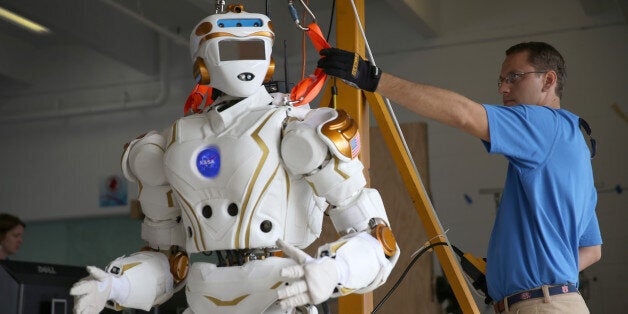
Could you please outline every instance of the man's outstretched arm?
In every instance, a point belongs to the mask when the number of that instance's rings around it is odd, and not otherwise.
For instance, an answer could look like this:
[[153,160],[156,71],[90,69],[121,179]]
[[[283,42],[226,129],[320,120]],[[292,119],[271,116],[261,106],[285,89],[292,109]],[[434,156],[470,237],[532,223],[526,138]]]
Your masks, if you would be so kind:
[[490,141],[490,137],[486,112],[483,106],[457,93],[436,87],[412,82],[385,73],[381,73],[379,68],[372,65],[354,53],[335,48],[321,50],[322,57],[317,64],[328,74],[342,79],[348,83],[366,91],[375,91],[395,102],[425,117],[462,130],[483,140]]
[[408,81],[383,72],[381,76],[376,92],[396,103],[422,116],[462,130],[468,133],[486,141],[490,141],[487,116],[486,111],[483,106],[457,93],[436,87]]

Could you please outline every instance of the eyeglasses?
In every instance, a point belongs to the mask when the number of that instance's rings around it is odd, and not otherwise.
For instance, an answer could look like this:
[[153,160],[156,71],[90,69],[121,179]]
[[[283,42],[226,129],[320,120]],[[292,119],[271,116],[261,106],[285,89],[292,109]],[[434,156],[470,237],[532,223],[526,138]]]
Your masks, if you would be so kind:
[[523,76],[527,74],[534,73],[547,73],[547,71],[531,71],[527,72],[509,73],[504,77],[505,78],[499,77],[497,83],[498,87],[501,87],[504,82],[510,84],[512,84],[516,82]]

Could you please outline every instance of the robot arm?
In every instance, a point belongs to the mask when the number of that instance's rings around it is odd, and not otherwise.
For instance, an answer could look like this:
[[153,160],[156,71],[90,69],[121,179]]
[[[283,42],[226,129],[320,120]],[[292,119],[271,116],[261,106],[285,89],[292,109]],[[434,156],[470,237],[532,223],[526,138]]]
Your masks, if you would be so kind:
[[163,156],[166,144],[165,137],[154,131],[152,131],[130,142],[126,147],[122,157],[122,169],[125,176],[128,180],[139,183],[139,199],[145,218],[142,225],[142,237],[153,249],[166,249],[173,245],[184,246],[184,233],[177,218],[180,214],[180,210],[174,198],[171,188],[166,179],[163,166]]
[[184,241],[180,223],[177,218],[180,211],[173,198],[171,189],[166,179],[163,167],[163,156],[165,148],[165,137],[153,131],[139,137],[126,145],[122,158],[122,167],[125,177],[132,182],[137,182],[139,186],[139,199],[145,218],[142,225],[142,237],[153,249],[162,251],[144,251],[114,260],[104,271],[93,266],[88,266],[89,276],[74,285],[70,293],[76,297],[75,313],[98,312],[103,309],[107,300],[113,301],[117,310],[123,307],[142,309],[148,311],[152,306],[163,303],[170,298],[175,290],[183,286],[188,269],[188,258],[186,254],[178,250],[178,246],[183,246]]
[[[297,175],[302,175],[317,195],[323,197],[332,205],[328,212],[336,230],[342,236],[338,240],[320,247],[316,258],[306,258],[283,242],[280,246],[291,256],[301,255],[297,260],[301,265],[299,270],[286,270],[286,275],[293,278],[298,277],[306,283],[299,288],[295,285],[282,289],[280,296],[284,306],[293,306],[307,302],[320,303],[330,296],[338,296],[355,292],[362,293],[370,291],[384,283],[398,259],[400,252],[394,239],[381,197],[376,190],[365,188],[366,181],[362,172],[363,165],[356,157],[359,152],[359,135],[356,124],[346,113],[327,108],[310,111],[303,119],[294,119],[288,122],[284,130],[284,137],[282,141],[282,156],[288,170]],[[330,279],[317,273],[332,273]]]
[[141,309],[147,311],[153,306],[163,303],[173,295],[173,277],[170,272],[170,263],[164,254],[157,252],[139,252],[127,257],[123,256],[113,261],[104,271],[92,266],[88,266],[88,271],[91,276],[80,281],[73,286],[70,293],[76,297],[75,312],[79,313],[88,312],[99,312],[104,308],[106,300],[112,300],[115,304],[115,309],[119,310],[123,307]]
[[328,212],[337,232],[342,236],[337,240],[319,247],[317,257],[319,259],[329,257],[333,259],[339,276],[334,289],[333,297],[354,293],[365,293],[373,290],[384,283],[399,258],[400,252],[388,221],[379,193],[373,189],[363,189],[350,203],[340,206],[334,206]]

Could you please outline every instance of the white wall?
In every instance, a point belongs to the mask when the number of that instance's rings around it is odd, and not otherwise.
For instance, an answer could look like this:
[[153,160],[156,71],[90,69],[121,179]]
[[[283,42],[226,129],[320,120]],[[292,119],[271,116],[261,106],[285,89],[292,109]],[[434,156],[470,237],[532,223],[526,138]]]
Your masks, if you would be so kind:
[[[628,115],[627,75],[628,65],[628,27],[624,24],[580,29],[572,28],[530,36],[497,37],[493,39],[469,40],[462,44],[445,41],[404,49],[403,33],[380,32],[370,28],[370,38],[384,38],[375,49],[378,63],[386,71],[407,78],[454,90],[478,102],[499,103],[500,98],[496,90],[496,81],[505,49],[518,42],[532,40],[549,42],[562,52],[567,62],[569,75],[562,106],[582,116],[590,123],[598,143],[598,155],[593,161],[596,181],[601,188],[610,188],[617,184],[628,185],[628,169],[626,165],[628,124],[611,109],[614,102]],[[192,85],[187,56],[179,51],[171,56],[170,93],[163,107],[99,115],[18,123],[5,123],[0,126],[1,149],[0,160],[0,210],[17,214],[26,220],[53,219],[82,216],[96,216],[124,213],[126,208],[103,209],[98,207],[98,181],[103,175],[119,173],[119,159],[123,143],[148,130],[164,128],[181,113],[183,103]],[[504,180],[506,164],[501,157],[487,155],[479,141],[457,130],[430,122],[428,127],[429,141],[429,162],[433,202],[444,228],[449,230],[450,240],[458,246],[479,256],[484,256],[495,213],[495,205],[491,195],[479,195],[479,189],[501,187]],[[624,224],[628,219],[628,197],[624,194],[604,193],[599,194],[598,214],[605,244],[602,261],[587,270],[591,289],[589,303],[593,313],[619,312],[628,305],[624,296],[626,277],[624,270],[628,259],[624,244],[628,237]],[[401,122],[422,119],[399,108],[397,112]],[[464,194],[471,196],[472,204],[465,201]],[[391,42],[398,42],[399,48],[391,47]],[[134,188],[130,188],[130,197],[134,195]]]

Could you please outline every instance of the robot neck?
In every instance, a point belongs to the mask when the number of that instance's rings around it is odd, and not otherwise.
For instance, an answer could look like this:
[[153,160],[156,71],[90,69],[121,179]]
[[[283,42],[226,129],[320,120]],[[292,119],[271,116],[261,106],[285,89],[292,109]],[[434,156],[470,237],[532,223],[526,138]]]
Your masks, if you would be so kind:
[[220,103],[218,103],[213,107],[219,112],[221,112],[230,108],[234,105],[238,103],[244,99],[245,98],[234,98],[230,99],[221,99]]

